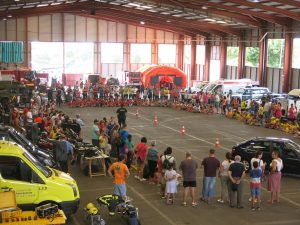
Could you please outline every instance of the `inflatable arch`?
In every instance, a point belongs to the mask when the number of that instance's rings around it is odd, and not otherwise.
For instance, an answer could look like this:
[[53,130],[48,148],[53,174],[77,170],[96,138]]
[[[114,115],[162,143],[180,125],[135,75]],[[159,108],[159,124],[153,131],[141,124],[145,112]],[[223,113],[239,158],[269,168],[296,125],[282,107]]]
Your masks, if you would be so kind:
[[142,82],[146,88],[149,84],[151,86],[160,87],[165,84],[181,88],[185,88],[187,85],[187,75],[181,70],[175,67],[167,66],[153,65],[149,65],[151,66],[145,66],[140,68],[137,72],[141,72],[142,76]]

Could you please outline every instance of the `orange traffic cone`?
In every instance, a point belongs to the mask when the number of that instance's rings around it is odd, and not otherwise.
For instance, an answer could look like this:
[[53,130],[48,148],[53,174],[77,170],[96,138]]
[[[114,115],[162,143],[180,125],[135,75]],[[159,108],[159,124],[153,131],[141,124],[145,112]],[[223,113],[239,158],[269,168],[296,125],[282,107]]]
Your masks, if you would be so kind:
[[155,115],[154,120],[154,125],[158,125],[158,120],[157,115]]
[[137,110],[135,114],[137,118],[138,116],[139,118],[139,111]]
[[182,126],[182,129],[181,134],[184,135],[186,134],[186,130],[184,126]]
[[215,147],[217,148],[221,147],[219,140],[219,138],[216,138]]

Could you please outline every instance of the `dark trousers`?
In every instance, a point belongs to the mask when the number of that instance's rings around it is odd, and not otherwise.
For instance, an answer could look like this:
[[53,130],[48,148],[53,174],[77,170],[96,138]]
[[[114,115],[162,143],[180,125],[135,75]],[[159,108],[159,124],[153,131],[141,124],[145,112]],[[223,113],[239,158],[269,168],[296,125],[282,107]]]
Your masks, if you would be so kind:
[[64,173],[68,173],[68,161],[59,161],[60,167],[61,167],[61,171],[66,172]]
[[99,147],[99,140],[93,139],[92,140],[92,145],[98,147]]
[[233,206],[235,205],[235,199],[236,201],[236,205],[239,206],[243,206],[242,197],[243,199],[243,191],[244,181],[241,181],[239,185],[238,183],[237,190],[238,191],[232,191],[232,182],[230,182],[230,205]]
[[118,122],[121,129],[125,124],[126,126],[126,118],[118,118]]

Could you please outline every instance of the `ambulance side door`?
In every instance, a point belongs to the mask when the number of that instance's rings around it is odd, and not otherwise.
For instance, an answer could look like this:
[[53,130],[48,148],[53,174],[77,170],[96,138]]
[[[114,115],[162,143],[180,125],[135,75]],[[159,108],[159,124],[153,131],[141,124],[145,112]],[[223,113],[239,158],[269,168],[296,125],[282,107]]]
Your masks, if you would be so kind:
[[4,191],[6,189],[11,189],[15,190],[17,203],[19,205],[29,206],[33,205],[38,198],[40,186],[40,184],[38,184],[43,182],[27,163],[20,158],[16,156],[0,156],[0,179],[1,191]]

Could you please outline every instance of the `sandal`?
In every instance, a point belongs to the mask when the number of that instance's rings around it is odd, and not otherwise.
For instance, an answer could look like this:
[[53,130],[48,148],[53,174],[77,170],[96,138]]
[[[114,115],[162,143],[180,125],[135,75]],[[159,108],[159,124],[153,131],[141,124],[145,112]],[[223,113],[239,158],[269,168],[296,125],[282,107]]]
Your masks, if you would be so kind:
[[185,207],[188,205],[186,204],[188,203],[184,202],[181,204]]
[[194,207],[199,205],[198,204],[197,202],[192,202],[192,206]]

